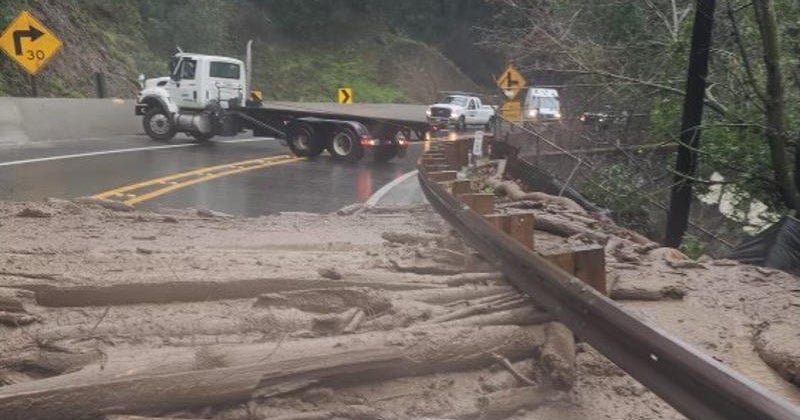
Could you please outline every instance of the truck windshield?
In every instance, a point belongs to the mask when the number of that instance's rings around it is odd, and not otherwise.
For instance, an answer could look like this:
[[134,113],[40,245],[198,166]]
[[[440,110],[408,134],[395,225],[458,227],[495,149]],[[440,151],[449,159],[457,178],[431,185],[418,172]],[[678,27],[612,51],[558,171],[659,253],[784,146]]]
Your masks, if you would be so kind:
[[240,79],[240,67],[238,64],[225,62],[211,62],[209,71],[210,77],[220,78],[235,79]]
[[456,96],[449,96],[443,100],[442,103],[447,104],[452,104],[464,107],[467,105],[467,101],[466,97]]

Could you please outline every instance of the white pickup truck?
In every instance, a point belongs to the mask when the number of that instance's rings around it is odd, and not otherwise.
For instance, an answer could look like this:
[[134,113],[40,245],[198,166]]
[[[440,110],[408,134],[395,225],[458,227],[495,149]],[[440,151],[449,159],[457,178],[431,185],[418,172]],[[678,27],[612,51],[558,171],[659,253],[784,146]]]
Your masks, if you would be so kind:
[[458,130],[464,130],[468,126],[482,126],[489,130],[494,123],[495,119],[495,109],[491,106],[482,104],[481,99],[475,96],[461,95],[450,95],[440,102],[430,106],[427,111],[427,120],[432,129],[436,129],[446,127],[452,125]]

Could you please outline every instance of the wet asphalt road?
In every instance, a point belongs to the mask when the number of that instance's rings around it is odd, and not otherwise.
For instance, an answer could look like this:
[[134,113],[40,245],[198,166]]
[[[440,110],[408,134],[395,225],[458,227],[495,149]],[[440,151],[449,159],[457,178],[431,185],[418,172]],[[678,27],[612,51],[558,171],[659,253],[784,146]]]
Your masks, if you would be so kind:
[[[251,159],[288,154],[288,148],[275,139],[222,139],[206,145],[196,145],[181,136],[167,144],[154,143],[144,136],[126,136],[113,138],[36,144],[29,146],[0,148],[0,199],[17,201],[40,200],[50,197],[65,198],[88,196],[127,185],[194,169]],[[422,144],[412,144],[406,157],[383,164],[374,163],[367,157],[358,163],[334,162],[325,154],[314,160],[292,162],[222,177],[188,186],[135,205],[140,208],[172,207],[177,208],[207,208],[232,214],[253,216],[284,211],[330,212],[352,203],[365,201],[372,193],[399,176],[413,169],[422,148]],[[79,155],[74,157],[62,158],[66,155]],[[130,151],[123,149],[144,149]]]

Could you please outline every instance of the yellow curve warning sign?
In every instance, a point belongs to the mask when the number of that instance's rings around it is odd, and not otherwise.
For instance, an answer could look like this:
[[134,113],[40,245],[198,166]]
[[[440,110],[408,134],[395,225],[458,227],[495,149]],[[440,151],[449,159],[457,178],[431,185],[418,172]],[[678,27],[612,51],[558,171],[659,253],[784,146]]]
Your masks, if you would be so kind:
[[37,19],[27,11],[22,11],[5,29],[0,37],[0,48],[30,74],[36,74],[57,52],[62,46],[61,41]]
[[337,89],[337,102],[341,104],[352,104],[353,100],[352,89],[348,87],[344,87],[346,88],[341,88]]

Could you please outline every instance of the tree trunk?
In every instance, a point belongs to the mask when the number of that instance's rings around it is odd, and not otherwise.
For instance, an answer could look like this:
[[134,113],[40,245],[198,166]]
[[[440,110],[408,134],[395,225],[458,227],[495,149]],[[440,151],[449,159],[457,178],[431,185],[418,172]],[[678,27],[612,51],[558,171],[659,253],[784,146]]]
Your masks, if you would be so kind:
[[775,180],[784,203],[789,208],[796,211],[800,209],[800,197],[797,190],[797,186],[800,181],[800,175],[797,170],[800,166],[800,148],[796,148],[795,161],[795,173],[793,179],[786,148],[787,138],[785,127],[784,91],[782,77],[780,70],[780,50],[777,25],[773,0],[761,0],[753,2],[754,13],[759,28],[763,48],[766,77],[766,95],[765,100],[766,136],[769,146]]
[[672,188],[664,242],[666,246],[677,248],[681,243],[688,225],[692,195],[692,178],[695,174],[700,144],[700,132],[705,94],[705,81],[708,71],[715,0],[698,0],[693,27],[692,41],[687,74],[687,89],[684,102],[679,147],[676,162],[675,184]]
[[478,328],[432,327],[285,342],[250,345],[122,351],[109,354],[106,360],[69,374],[0,388],[0,419],[30,419],[77,418],[101,414],[126,413],[234,403],[250,399],[255,391],[269,395],[295,390],[306,385],[324,381],[330,385],[475,368],[493,363],[492,353],[500,354],[514,361],[533,356],[546,340],[542,326],[521,327],[502,326]]

